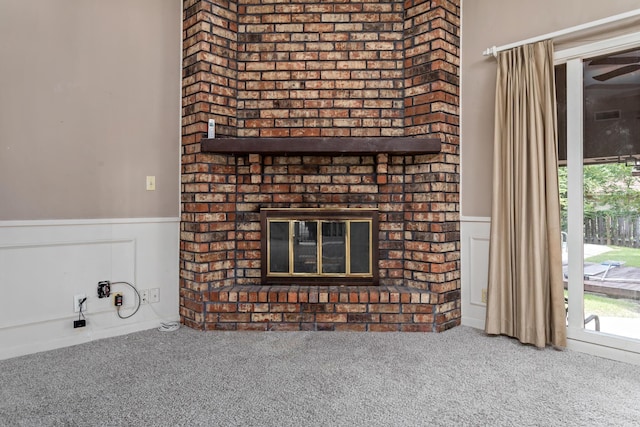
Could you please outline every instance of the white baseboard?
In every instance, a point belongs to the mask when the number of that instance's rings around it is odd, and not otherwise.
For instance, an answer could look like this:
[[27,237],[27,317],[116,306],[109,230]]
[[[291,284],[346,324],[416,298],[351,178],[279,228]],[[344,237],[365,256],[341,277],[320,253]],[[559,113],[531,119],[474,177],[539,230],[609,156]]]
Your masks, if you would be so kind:
[[484,330],[485,323],[484,319],[480,319],[469,317],[462,316],[461,323],[464,326],[468,326],[477,329]]
[[[76,345],[83,344],[94,340],[114,337],[156,328],[160,326],[161,320],[155,319],[111,328],[93,331],[89,330],[80,332],[74,336],[63,336],[44,341],[39,341],[21,344],[16,345],[10,348],[0,350],[0,360],[61,348]],[[179,315],[174,318],[161,319],[163,322],[174,321],[179,321]],[[90,328],[90,322],[86,328]]]

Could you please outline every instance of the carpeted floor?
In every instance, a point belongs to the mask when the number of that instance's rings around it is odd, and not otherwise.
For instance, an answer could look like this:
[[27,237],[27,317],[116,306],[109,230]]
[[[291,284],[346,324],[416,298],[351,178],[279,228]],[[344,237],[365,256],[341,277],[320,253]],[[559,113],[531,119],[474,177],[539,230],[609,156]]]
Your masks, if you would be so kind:
[[178,426],[418,426],[422,425],[455,426],[613,426],[640,425],[640,368],[571,351],[539,350],[504,337],[487,337],[480,331],[463,326],[443,333],[253,332],[199,332],[184,328],[174,332],[147,331],[58,350],[0,361],[0,426]]

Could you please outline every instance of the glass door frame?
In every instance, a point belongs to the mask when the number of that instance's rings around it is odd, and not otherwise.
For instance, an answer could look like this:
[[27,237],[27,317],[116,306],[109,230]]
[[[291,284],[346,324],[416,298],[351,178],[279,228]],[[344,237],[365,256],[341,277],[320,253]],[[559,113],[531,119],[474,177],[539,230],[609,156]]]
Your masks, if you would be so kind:
[[568,314],[567,337],[571,340],[636,353],[640,357],[640,340],[632,339],[585,329],[584,324],[583,245],[584,241],[583,234],[583,202],[583,132],[584,128],[583,115],[583,59],[630,49],[640,47],[640,32],[637,32],[575,47],[556,51],[554,55],[555,65],[566,64],[567,81],[567,183],[568,249]]

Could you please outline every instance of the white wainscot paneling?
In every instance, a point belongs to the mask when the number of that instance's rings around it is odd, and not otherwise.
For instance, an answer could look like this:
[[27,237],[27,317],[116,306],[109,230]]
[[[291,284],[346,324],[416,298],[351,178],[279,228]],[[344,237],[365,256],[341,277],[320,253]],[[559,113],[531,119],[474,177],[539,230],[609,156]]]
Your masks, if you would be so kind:
[[[134,283],[135,271],[135,240],[108,240],[103,241],[52,242],[39,244],[0,246],[0,282],[9,287],[11,298],[0,299],[0,327],[30,324],[67,318],[73,305],[69,292],[80,294],[86,293],[86,284],[97,284],[96,278],[108,279],[117,277]],[[109,307],[108,299],[100,299],[86,308],[91,312],[103,311]],[[95,291],[87,295],[89,299]]]
[[461,278],[462,318],[462,324],[482,329],[484,328],[486,309],[486,305],[483,299],[483,291],[486,292],[488,280],[488,268],[490,225],[490,218],[480,217],[463,217],[461,221],[461,260],[462,274]]
[[[156,327],[162,321],[178,320],[178,274],[179,220],[175,218],[139,219],[38,221],[0,221],[0,287],[3,295],[0,299],[0,359],[41,351]],[[129,319],[119,319],[110,298],[98,299],[97,294],[97,283],[102,280],[128,282],[140,289],[160,288],[160,302],[141,306],[140,310]],[[74,295],[87,295],[86,327],[74,329],[73,322],[79,315],[73,311]],[[132,288],[124,284],[113,284],[112,291],[123,292],[125,304],[121,310],[123,316],[130,314],[135,306],[136,297]]]

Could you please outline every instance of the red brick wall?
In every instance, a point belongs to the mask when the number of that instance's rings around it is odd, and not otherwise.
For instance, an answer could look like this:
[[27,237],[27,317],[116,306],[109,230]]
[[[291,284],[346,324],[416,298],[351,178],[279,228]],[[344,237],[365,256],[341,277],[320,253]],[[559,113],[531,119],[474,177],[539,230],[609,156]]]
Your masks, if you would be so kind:
[[204,321],[204,305],[205,293],[211,287],[232,284],[234,270],[235,228],[233,222],[235,215],[235,161],[225,156],[213,156],[200,153],[200,139],[207,131],[208,118],[215,118],[219,135],[235,136],[237,132],[236,118],[237,114],[237,5],[235,1],[206,1],[184,0],[183,46],[182,169],[182,195],[180,269],[180,311],[184,324],[201,329]]
[[404,10],[402,1],[345,2],[341,1],[307,1],[278,3],[268,0],[242,1],[239,8],[238,101],[238,135],[247,137],[332,136],[395,136],[404,134],[402,118],[403,102],[403,52],[402,47]]
[[[237,2],[222,0],[210,1],[184,0],[183,43],[183,145],[192,145],[200,135],[207,130],[206,125],[209,118],[215,118],[219,135],[235,136],[237,131],[237,53],[238,49],[237,38]],[[189,147],[191,151],[196,152],[196,147]]]
[[[185,1],[184,47],[181,266],[181,316],[185,324],[198,328],[209,327],[206,314],[214,288],[260,284],[260,207],[377,207],[380,212],[380,283],[384,286],[406,286],[426,292],[433,316],[432,330],[442,330],[460,323],[459,250],[458,68],[459,0],[405,1],[339,1],[303,0],[281,3],[264,0],[241,0],[236,3]],[[200,153],[200,141],[212,116],[218,124],[218,136],[433,136],[442,138],[442,154],[425,156],[393,156],[383,153],[373,156],[231,156]]]
[[410,136],[432,135],[440,137],[443,142],[441,155],[432,158],[416,156],[415,163],[407,168],[406,187],[407,204],[405,218],[405,282],[408,286],[431,290],[436,308],[436,329],[441,330],[458,321],[460,314],[459,157],[459,0],[407,0],[404,46],[405,86],[405,135]]

